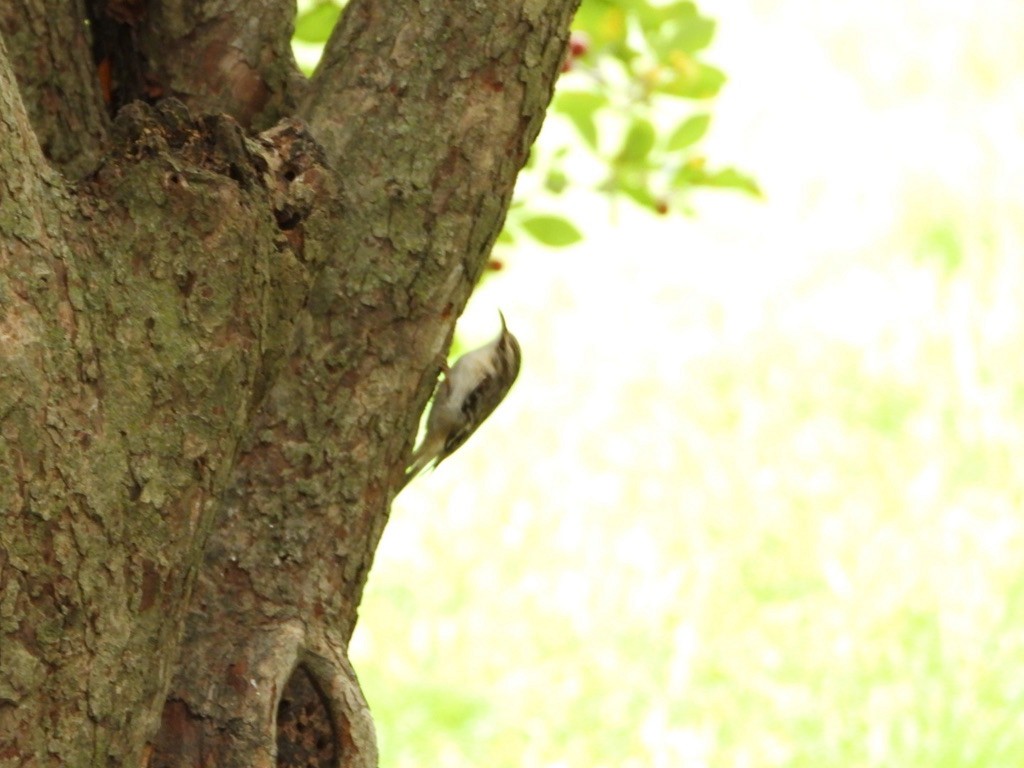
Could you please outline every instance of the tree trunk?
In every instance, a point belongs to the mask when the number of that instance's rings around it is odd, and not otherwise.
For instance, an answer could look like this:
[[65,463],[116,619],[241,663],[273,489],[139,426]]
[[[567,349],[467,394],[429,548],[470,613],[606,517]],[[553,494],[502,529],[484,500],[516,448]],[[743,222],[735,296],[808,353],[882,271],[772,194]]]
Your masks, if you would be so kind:
[[515,180],[541,124],[565,47],[576,0],[482,0],[476,4],[361,0],[350,2],[311,81],[297,74],[289,49],[291,2],[83,0],[61,4],[15,0],[0,15],[0,404],[0,766],[375,766],[373,724],[346,654],[362,589],[451,332],[501,227]]

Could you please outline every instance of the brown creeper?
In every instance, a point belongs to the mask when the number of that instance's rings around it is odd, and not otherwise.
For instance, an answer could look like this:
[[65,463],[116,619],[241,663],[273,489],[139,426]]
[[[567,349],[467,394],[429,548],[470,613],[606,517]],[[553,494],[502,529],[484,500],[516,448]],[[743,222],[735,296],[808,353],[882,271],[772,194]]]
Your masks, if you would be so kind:
[[406,482],[432,463],[434,467],[457,450],[496,408],[507,394],[517,377],[521,366],[521,351],[517,339],[508,331],[503,314],[499,311],[502,326],[499,335],[489,343],[462,356],[445,373],[444,379],[439,385],[428,416],[426,434],[421,444],[413,453],[406,475]]

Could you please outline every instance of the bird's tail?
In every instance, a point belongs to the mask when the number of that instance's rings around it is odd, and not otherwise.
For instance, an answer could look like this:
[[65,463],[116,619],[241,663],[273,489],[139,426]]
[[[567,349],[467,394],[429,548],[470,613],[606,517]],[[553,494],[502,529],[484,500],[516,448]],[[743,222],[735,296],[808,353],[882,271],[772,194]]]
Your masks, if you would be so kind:
[[435,439],[428,439],[429,435],[413,452],[410,462],[405,474],[405,482],[407,483],[434,463],[444,444]]

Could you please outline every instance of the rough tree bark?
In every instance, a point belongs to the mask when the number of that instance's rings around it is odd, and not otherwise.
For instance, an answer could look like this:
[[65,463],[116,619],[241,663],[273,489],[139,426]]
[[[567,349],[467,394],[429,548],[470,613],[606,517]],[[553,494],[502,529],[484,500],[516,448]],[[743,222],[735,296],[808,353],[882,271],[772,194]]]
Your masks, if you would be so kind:
[[548,105],[577,0],[352,0],[329,42],[323,64],[309,81],[297,74],[288,45],[294,0],[71,0],[12,0],[0,9],[0,551],[0,766],[369,766],[377,763],[372,724],[346,653],[362,589],[442,354],[503,221],[514,183]]

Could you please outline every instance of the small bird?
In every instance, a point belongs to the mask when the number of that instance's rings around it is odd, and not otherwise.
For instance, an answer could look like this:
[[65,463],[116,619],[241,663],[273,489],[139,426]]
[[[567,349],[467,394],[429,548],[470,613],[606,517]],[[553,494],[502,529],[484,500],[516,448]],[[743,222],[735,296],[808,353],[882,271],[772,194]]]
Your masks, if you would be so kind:
[[501,331],[497,337],[487,344],[463,355],[447,370],[434,398],[427,421],[426,436],[412,455],[405,477],[406,483],[431,464],[435,467],[459,448],[497,407],[507,394],[517,377],[521,366],[521,350],[518,341],[508,329],[503,314],[499,311]]

